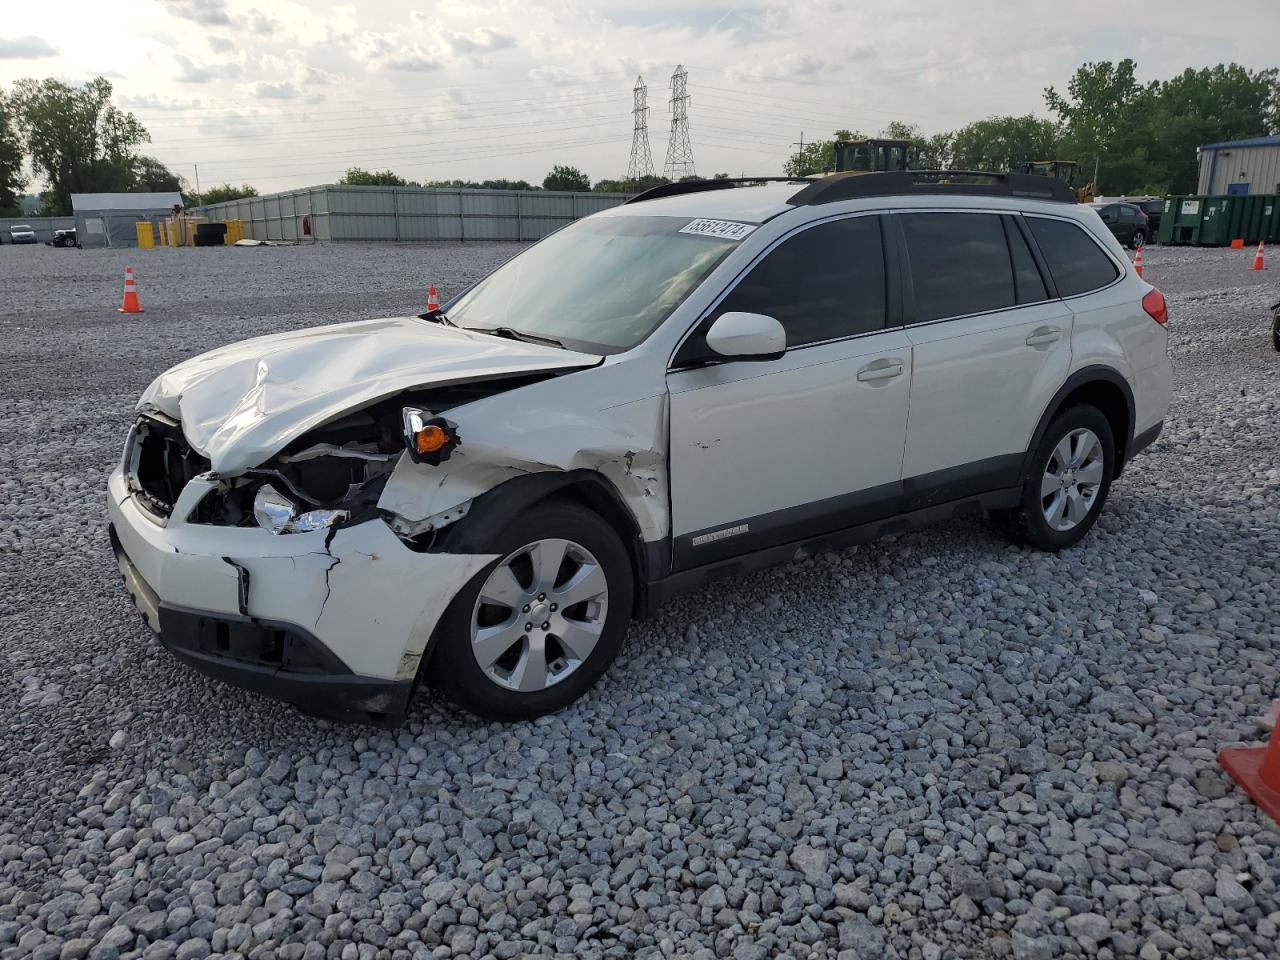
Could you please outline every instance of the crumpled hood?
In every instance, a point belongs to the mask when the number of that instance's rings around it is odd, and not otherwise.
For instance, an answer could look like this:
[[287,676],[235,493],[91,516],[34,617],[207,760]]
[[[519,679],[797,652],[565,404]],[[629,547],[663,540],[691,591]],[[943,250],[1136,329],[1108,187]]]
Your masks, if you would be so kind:
[[156,410],[180,421],[188,442],[211,461],[213,471],[229,477],[261,464],[298,436],[339,416],[410,388],[481,380],[524,373],[594,366],[602,361],[598,356],[499,338],[403,317],[346,323],[255,338],[210,351],[180,363],[157,377],[140,397],[138,410]]

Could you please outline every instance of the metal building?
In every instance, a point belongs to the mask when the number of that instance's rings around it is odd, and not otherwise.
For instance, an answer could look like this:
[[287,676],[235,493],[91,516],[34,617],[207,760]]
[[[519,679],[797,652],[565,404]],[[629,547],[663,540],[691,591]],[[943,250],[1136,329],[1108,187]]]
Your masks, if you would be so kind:
[[213,220],[241,220],[248,239],[287,241],[329,241],[536,240],[577,219],[626,201],[630,194],[585,192],[536,191],[325,185],[230,201],[198,208],[194,212]]
[[137,247],[137,221],[157,223],[172,215],[174,207],[182,205],[183,200],[180,192],[141,192],[137,193],[75,194],[71,196],[78,242],[84,247]]
[[1269,136],[1242,140],[1204,145],[1198,148],[1199,164],[1199,177],[1197,193],[1203,195],[1280,194],[1280,136]]

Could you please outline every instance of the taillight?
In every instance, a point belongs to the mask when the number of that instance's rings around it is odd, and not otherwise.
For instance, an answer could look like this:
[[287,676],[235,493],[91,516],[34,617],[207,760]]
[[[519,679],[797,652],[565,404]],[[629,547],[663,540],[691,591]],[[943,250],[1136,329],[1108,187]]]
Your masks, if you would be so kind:
[[1166,301],[1162,293],[1157,289],[1153,288],[1142,298],[1142,307],[1155,322],[1163,326],[1167,323],[1168,315]]

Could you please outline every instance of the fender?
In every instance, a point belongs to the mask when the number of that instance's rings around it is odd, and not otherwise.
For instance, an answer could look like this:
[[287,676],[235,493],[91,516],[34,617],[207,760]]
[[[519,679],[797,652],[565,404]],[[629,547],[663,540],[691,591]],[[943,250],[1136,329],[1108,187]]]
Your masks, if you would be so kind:
[[568,491],[617,527],[632,560],[634,579],[637,591],[637,610],[646,609],[641,600],[650,581],[667,573],[662,548],[669,542],[648,543],[642,540],[637,522],[614,485],[602,474],[586,469],[552,471],[523,475],[504,482],[477,497],[464,518],[443,529],[431,548],[431,552],[468,553],[488,553],[487,539],[492,530],[504,528],[537,503],[559,493]]
[[1120,446],[1116,453],[1116,476],[1118,477],[1132,447],[1135,418],[1135,403],[1130,385],[1123,375],[1113,368],[1102,365],[1089,365],[1071,374],[1055,394],[1043,412],[1027,448],[1019,475],[1020,482],[1025,482],[1030,473],[1032,455],[1039,445],[1050,423],[1060,410],[1067,397],[1078,389],[1091,383],[1102,381],[1118,388],[1125,400],[1127,408],[1127,430],[1125,436],[1116,438]]

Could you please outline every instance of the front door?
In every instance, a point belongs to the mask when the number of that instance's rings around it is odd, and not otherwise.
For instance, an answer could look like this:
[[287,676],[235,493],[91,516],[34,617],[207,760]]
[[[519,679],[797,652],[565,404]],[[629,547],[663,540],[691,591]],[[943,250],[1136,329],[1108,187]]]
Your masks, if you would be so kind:
[[685,365],[680,350],[668,378],[671,403],[670,462],[674,570],[686,569],[751,551],[789,543],[891,514],[897,510],[911,377],[910,343],[901,328],[888,325],[891,307],[880,216],[864,215],[825,222],[790,235],[765,254],[691,335],[698,339],[714,318],[729,310],[763,313],[779,319],[787,333],[787,352],[781,359]]

